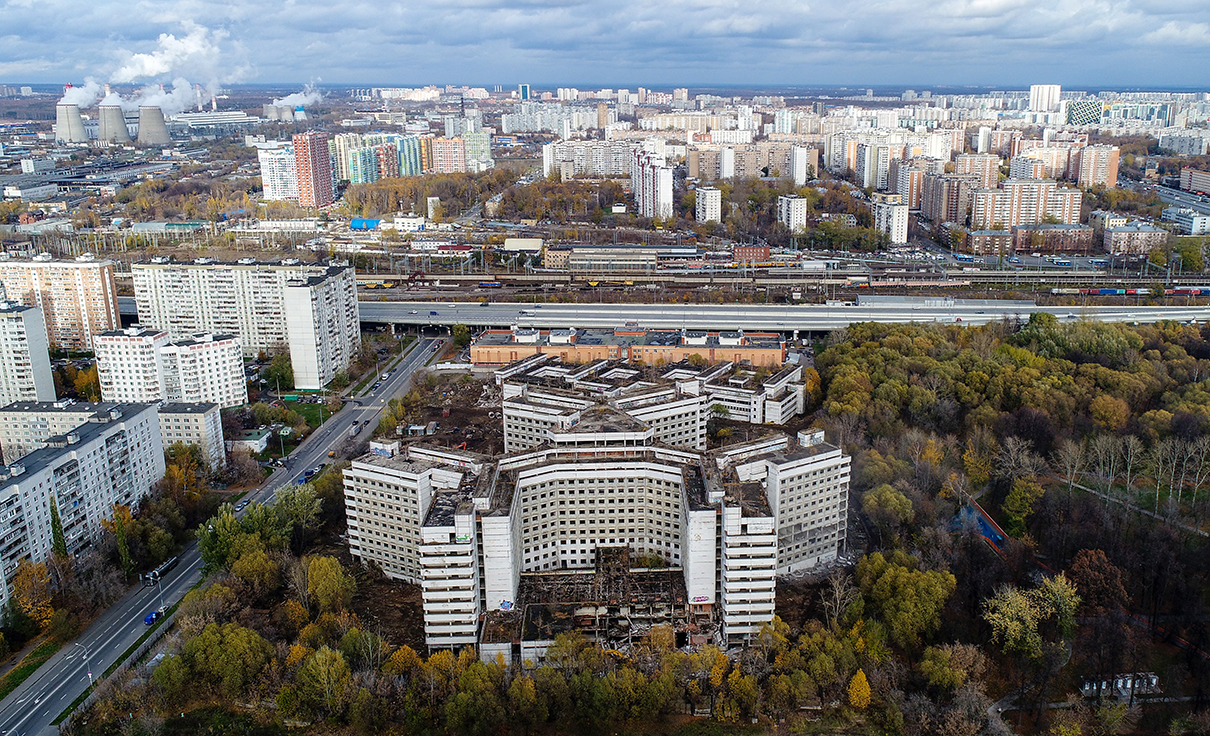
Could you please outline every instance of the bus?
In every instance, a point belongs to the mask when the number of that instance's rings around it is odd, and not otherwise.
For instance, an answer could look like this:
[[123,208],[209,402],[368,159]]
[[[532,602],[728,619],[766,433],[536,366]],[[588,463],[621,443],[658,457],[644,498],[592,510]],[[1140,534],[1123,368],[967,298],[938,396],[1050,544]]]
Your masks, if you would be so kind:
[[955,260],[959,262],[973,262],[975,258],[971,255],[965,254],[954,254]]

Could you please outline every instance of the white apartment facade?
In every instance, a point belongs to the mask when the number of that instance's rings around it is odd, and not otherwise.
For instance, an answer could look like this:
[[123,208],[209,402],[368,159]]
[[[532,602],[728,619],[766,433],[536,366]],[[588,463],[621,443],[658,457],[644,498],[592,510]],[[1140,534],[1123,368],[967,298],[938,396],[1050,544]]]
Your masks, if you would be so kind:
[[806,229],[807,200],[799,195],[780,195],[777,202],[778,214],[778,220],[792,232],[801,232]]
[[320,389],[332,380],[336,374],[350,364],[358,348],[360,337],[360,325],[353,268],[331,269],[326,274],[289,281],[284,291],[287,333],[296,389]]
[[0,300],[0,406],[19,401],[52,401],[56,398],[46,330],[40,309]]
[[[69,553],[74,554],[97,538],[101,531],[101,520],[111,516],[114,503],[135,506],[164,475],[165,465],[156,411],[153,405],[113,405],[60,434],[44,437],[42,447],[0,469],[0,566],[3,578],[0,603],[7,602],[18,561],[24,557],[36,562],[47,558],[52,546],[50,498],[55,497]],[[0,424],[8,424],[11,416],[7,409],[0,417]],[[43,406],[43,411],[54,412],[53,406]]]
[[137,327],[103,333],[95,339],[99,382],[103,400],[115,402],[214,402],[225,408],[247,404],[247,391],[244,375],[242,349],[238,339],[231,335],[194,334],[189,339],[172,341],[165,330]]
[[226,467],[226,455],[221,423],[220,406],[216,403],[185,403],[178,402],[161,404],[158,410],[158,415],[162,444],[166,448],[177,443],[199,446],[212,472]]
[[889,236],[891,244],[906,244],[908,240],[908,228],[909,206],[903,203],[900,194],[876,194],[872,197],[871,206],[875,229]]
[[638,148],[633,153],[631,175],[631,184],[637,212],[643,217],[666,219],[672,217],[673,207],[672,185],[673,171],[666,164],[665,156]]
[[186,340],[174,341],[161,348],[163,395],[165,401],[191,403],[214,402],[225,408],[247,404],[247,390],[244,374],[242,352],[239,340],[231,335],[215,335],[199,333]]
[[[297,388],[320,388],[310,382],[346,367],[356,349],[359,338],[355,276],[351,267],[306,265],[288,260],[275,264],[244,260],[234,264],[201,260],[187,264],[164,263],[134,264],[132,270],[140,323],[167,331],[175,341],[200,333],[233,335],[239,339],[245,357],[289,351],[298,377],[302,364],[305,383],[296,382]],[[292,335],[291,324],[299,329]]]
[[721,191],[713,187],[698,187],[695,192],[695,219],[699,222],[721,222]]
[[275,148],[259,148],[258,154],[262,183],[262,199],[270,201],[297,200],[299,196],[298,181],[294,149],[292,143],[287,143]]

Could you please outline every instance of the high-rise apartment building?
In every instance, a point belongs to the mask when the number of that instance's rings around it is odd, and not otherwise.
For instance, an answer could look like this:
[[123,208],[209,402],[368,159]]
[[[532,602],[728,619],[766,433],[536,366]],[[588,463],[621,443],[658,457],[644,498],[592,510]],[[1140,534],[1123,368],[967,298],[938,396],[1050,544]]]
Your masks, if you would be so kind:
[[211,472],[226,467],[226,457],[219,404],[214,403],[166,403],[159,406],[158,414],[162,443],[165,449],[177,443],[199,446]]
[[185,340],[171,341],[164,330],[133,327],[98,335],[95,341],[98,376],[103,400],[116,402],[152,403],[162,401],[191,403],[214,402],[224,409],[248,403],[242,353],[238,339],[230,335],[196,334]]
[[1058,187],[1052,179],[1034,180],[1007,179],[1001,189],[979,189],[972,196],[970,226],[972,230],[986,230],[1041,223],[1047,217],[1054,217],[1062,224],[1079,224],[1082,193],[1079,189]]
[[784,225],[792,232],[796,233],[804,231],[806,227],[807,199],[797,195],[780,195],[777,202],[778,214],[778,221]]
[[977,154],[961,154],[954,158],[955,169],[954,173],[960,175],[973,175],[979,178],[980,188],[995,188],[999,181],[999,169],[1001,162],[999,156],[989,153]]
[[518,85],[518,99],[522,101],[529,101],[531,98],[531,94],[530,85],[522,83]]
[[257,152],[261,172],[262,186],[262,198],[269,201],[297,200],[299,196],[295,154],[292,143],[276,148],[260,148]]
[[1060,112],[1061,85],[1043,84],[1044,85],[1031,85],[1029,109],[1032,112],[1043,113]]
[[9,301],[41,309],[49,344],[53,348],[82,351],[91,350],[93,335],[120,327],[113,262],[86,255],[70,261],[53,259],[48,253],[29,259],[0,259],[0,278]]
[[[92,405],[96,410],[80,421],[53,422],[57,425],[71,425],[60,432],[41,434],[37,448],[0,470],[0,506],[6,511],[0,518],[0,533],[5,541],[0,556],[3,583],[0,587],[0,603],[7,603],[18,561],[23,558],[40,563],[52,550],[51,498],[55,500],[69,554],[74,554],[99,540],[102,519],[112,517],[114,503],[134,507],[164,475],[165,464],[156,408],[149,404]],[[0,428],[6,431],[24,423],[26,431],[42,431],[50,422],[35,419],[62,412],[76,418],[82,413],[72,405],[24,402],[0,408]]]
[[327,133],[313,131],[293,135],[293,145],[300,206],[307,208],[321,208],[330,205],[334,200],[332,160]]
[[673,170],[667,166],[664,156],[641,149],[634,150],[631,174],[631,184],[634,195],[636,211],[643,217],[667,219],[671,217],[673,212],[672,182],[673,178]]
[[973,193],[978,187],[979,181],[977,177],[969,175],[962,176],[950,174],[929,174],[924,177],[921,198],[921,216],[935,224],[951,222],[961,225],[965,224],[970,208]]
[[54,401],[56,397],[49,355],[49,348],[45,326],[40,309],[0,300],[0,406],[19,401]]
[[295,388],[318,389],[332,381],[336,373],[348,367],[358,348],[360,340],[360,326],[356,292],[355,274],[352,268],[338,268],[319,275],[311,275],[287,282],[284,292],[284,304]]
[[1049,176],[1046,164],[1042,159],[1024,155],[1015,157],[1010,160],[1010,167],[1009,178],[1016,179],[1043,179]]
[[874,227],[877,231],[888,234],[891,244],[895,245],[907,243],[909,209],[908,205],[903,203],[901,195],[895,194],[889,194],[875,193],[871,199],[871,206],[874,222]]
[[1113,188],[1117,187],[1119,159],[1120,152],[1118,147],[1105,145],[1091,145],[1082,148],[1078,151],[1079,161],[1078,175],[1077,179],[1079,186],[1088,188],[1099,185],[1108,188]]
[[[590,379],[612,385],[617,398],[601,403],[599,394],[575,389],[574,382],[592,374],[592,367],[545,366],[533,359],[498,373],[505,399],[506,445],[525,448],[494,457],[414,443],[400,454],[397,443],[382,444],[343,471],[350,550],[358,559],[377,562],[388,576],[419,583],[423,590],[426,642],[431,650],[477,644],[491,657],[498,651],[509,661],[513,640],[521,640],[521,658],[538,660],[542,646],[523,632],[494,639],[484,634],[520,600],[541,606],[585,605],[604,581],[633,580],[620,615],[634,625],[644,625],[654,613],[680,633],[691,628],[722,647],[748,642],[773,615],[776,576],[807,570],[836,558],[845,543],[850,458],[824,441],[823,432],[771,433],[757,439],[708,452],[697,446],[701,427],[685,430],[682,404],[694,398],[697,413],[712,404],[688,393],[712,372],[678,364],[664,373],[664,385],[629,386],[637,374],[623,367]],[[651,577],[629,561],[638,556],[663,559],[666,571]],[[684,594],[647,601],[645,587],[684,590]],[[524,414],[542,419],[542,426],[508,421]],[[525,375],[525,367],[551,370],[544,377]],[[568,385],[551,389],[561,372]],[[505,638],[510,644],[499,651],[494,644]],[[801,373],[797,366],[779,374]]]
[[698,187],[695,192],[695,219],[699,222],[721,222],[721,191],[713,187]]
[[432,171],[436,173],[448,173],[463,172],[467,170],[467,157],[465,143],[461,138],[436,138],[432,140],[433,164]]
[[[321,388],[299,383],[299,364],[320,361],[316,365],[345,361],[354,354],[360,334],[349,327],[358,323],[355,279],[350,266],[319,266],[285,262],[274,264],[249,261],[232,264],[200,260],[190,264],[156,263],[131,265],[140,323],[166,330],[173,339],[186,339],[197,333],[236,335],[246,356],[289,351],[295,363],[296,388]],[[344,319],[313,325],[300,334],[290,333],[286,291],[300,290],[291,294],[291,303],[310,301],[310,290],[323,291],[323,301],[339,302]],[[322,352],[329,357],[308,359],[306,354]],[[293,315],[304,322],[312,318]],[[338,364],[337,371],[347,366],[346,362]]]
[[166,330],[133,327],[127,329],[102,333],[94,339],[94,349],[102,400],[112,402],[139,402],[154,403],[164,400],[163,375],[161,349],[169,344],[170,336]]
[[919,156],[909,159],[898,159],[891,162],[888,178],[889,187],[903,198],[903,203],[909,206],[909,210],[916,211],[920,210],[925,176],[929,174],[943,174],[945,162],[938,159]]

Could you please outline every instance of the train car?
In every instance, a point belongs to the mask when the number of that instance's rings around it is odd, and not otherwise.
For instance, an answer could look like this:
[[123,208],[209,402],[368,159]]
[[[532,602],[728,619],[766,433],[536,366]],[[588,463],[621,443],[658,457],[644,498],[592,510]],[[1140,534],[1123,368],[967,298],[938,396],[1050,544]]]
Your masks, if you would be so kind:
[[502,288],[502,283],[498,281],[482,281],[478,283],[479,288]]
[[1081,290],[1076,288],[1051,288],[1051,295],[1077,295],[1081,293]]

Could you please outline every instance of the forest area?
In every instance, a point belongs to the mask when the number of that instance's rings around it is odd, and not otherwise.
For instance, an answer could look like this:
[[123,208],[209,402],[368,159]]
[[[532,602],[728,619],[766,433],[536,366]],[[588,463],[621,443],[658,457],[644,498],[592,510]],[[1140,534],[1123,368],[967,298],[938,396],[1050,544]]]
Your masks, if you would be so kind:
[[[814,581],[783,583],[803,596],[779,598],[778,613],[747,648],[725,652],[713,646],[677,649],[671,629],[656,627],[627,651],[608,650],[575,634],[560,636],[545,662],[516,666],[481,661],[472,648],[423,654],[419,646],[375,625],[357,601],[359,587],[378,584],[375,573],[324,546],[343,518],[337,472],[272,510],[254,506],[239,520],[225,507],[196,531],[211,581],[182,602],[168,657],[146,678],[129,675],[106,686],[105,696],[67,729],[77,734],[180,733],[217,727],[252,732],[450,734],[697,733],[706,720],[715,733],[742,733],[753,720],[762,732],[976,736],[1020,732],[1069,736],[1129,733],[1210,733],[1205,697],[1210,684],[1206,536],[1210,505],[1210,329],[1171,323],[1141,327],[1080,322],[1062,325],[1044,314],[1028,321],[981,326],[861,324],[834,332],[819,344],[814,424],[853,456],[851,507],[871,544],[854,567]],[[1159,686],[1123,694],[1104,684],[1124,673],[1155,674]],[[977,522],[976,503],[1004,533],[999,539]]]

